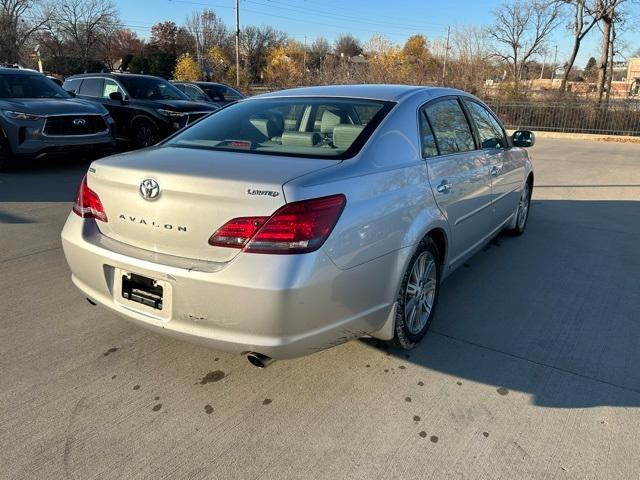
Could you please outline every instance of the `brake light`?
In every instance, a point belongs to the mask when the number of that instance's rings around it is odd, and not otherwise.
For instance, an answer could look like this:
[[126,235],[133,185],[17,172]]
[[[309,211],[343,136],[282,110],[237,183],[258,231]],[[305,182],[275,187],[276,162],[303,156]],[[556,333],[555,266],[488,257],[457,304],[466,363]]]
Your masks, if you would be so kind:
[[306,253],[314,251],[321,247],[326,240],[336,224],[346,204],[346,197],[343,194],[291,203],[280,208],[270,217],[241,217],[229,221],[214,233],[209,240],[209,244],[215,246],[241,248],[246,252],[255,253],[285,254],[290,253]]
[[108,222],[107,216],[105,212],[102,204],[97,194],[88,187],[86,174],[79,187],[73,207],[73,212],[83,218],[94,218],[103,222]]

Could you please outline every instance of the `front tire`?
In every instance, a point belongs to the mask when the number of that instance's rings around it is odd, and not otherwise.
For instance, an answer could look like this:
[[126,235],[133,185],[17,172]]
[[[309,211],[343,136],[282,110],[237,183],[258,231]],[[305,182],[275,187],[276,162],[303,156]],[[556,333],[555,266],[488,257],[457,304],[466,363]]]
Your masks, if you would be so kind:
[[426,334],[432,322],[436,307],[440,288],[441,270],[440,256],[436,245],[430,238],[426,238],[422,243],[410,261],[402,281],[397,300],[394,343],[405,350],[409,350],[415,347]]
[[532,192],[532,183],[530,179],[525,184],[518,205],[515,215],[515,227],[507,231],[509,234],[515,236],[519,236],[523,234],[526,228],[529,216]]
[[14,165],[13,156],[7,141],[0,137],[0,172],[5,172],[11,170]]
[[159,142],[160,138],[158,130],[153,123],[147,120],[140,120],[133,126],[133,142],[136,149],[146,148],[154,145]]

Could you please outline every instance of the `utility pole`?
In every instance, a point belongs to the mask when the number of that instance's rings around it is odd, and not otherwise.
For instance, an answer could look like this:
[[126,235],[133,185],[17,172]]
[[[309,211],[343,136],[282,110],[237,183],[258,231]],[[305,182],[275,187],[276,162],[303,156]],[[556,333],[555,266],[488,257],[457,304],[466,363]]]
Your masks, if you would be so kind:
[[556,75],[557,63],[557,57],[558,49],[558,45],[556,44],[554,48],[555,48],[554,58],[553,65],[552,78],[551,76],[552,82],[552,86]]
[[447,30],[447,35],[445,52],[445,56],[443,64],[442,77],[442,85],[445,86],[446,70],[448,59],[449,54],[450,32],[450,25]]
[[306,66],[307,46],[307,37],[305,34],[304,38],[304,42],[303,59],[303,80],[306,76]]
[[239,0],[236,0],[236,86],[239,87],[240,85],[240,23],[239,4]]

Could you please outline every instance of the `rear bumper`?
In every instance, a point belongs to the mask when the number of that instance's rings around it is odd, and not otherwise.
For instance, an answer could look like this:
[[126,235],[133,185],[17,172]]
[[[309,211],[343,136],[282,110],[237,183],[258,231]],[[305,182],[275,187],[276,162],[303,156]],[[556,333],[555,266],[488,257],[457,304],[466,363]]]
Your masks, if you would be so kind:
[[[159,254],[119,243],[100,234],[93,220],[84,220],[71,213],[62,233],[62,242],[65,255],[71,269],[73,282],[89,298],[125,318],[147,328],[222,350],[239,352],[254,351],[279,359],[306,355],[376,331],[381,328],[390,313],[395,294],[395,287],[389,273],[397,259],[397,254],[391,254],[347,270],[338,269],[322,250],[304,255],[276,255],[240,254],[228,263],[202,262]],[[169,293],[161,311],[148,309],[123,299],[119,290],[121,271],[136,273],[164,282]]]

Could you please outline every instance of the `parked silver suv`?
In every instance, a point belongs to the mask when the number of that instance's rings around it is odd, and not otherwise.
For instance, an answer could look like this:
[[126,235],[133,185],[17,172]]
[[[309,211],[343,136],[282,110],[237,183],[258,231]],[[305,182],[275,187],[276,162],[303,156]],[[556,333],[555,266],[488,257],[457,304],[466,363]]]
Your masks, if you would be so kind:
[[115,145],[113,121],[106,109],[101,105],[75,98],[45,76],[33,71],[0,68],[0,171],[24,157],[39,158],[47,155],[81,153],[96,157],[110,153]]

